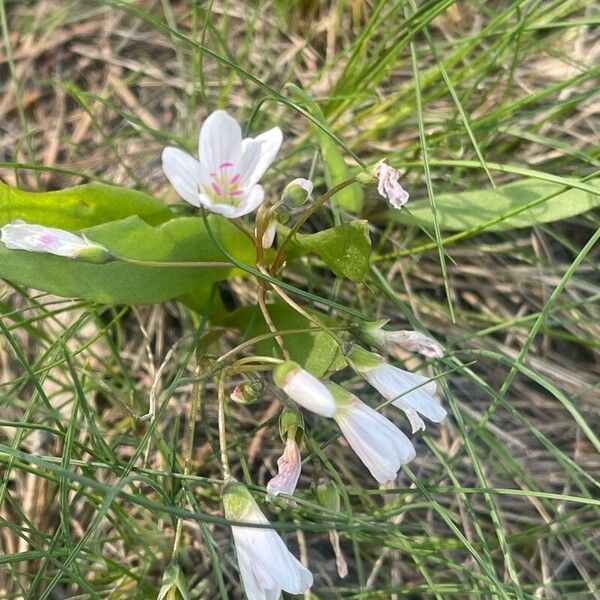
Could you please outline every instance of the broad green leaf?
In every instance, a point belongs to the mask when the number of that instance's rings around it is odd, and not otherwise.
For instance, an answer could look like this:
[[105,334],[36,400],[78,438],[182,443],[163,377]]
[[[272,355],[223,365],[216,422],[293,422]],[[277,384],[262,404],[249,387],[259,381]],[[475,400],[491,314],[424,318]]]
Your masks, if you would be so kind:
[[[492,220],[508,215],[495,223],[486,227],[486,230],[497,231],[526,227],[568,218],[600,206],[600,178],[590,181],[586,185],[598,188],[598,195],[579,189],[573,189],[561,192],[564,187],[554,183],[532,179],[524,179],[501,186],[495,190],[483,189],[436,195],[435,201],[440,229],[451,231],[462,231],[478,227]],[[390,211],[389,216],[402,222],[429,226],[433,226],[433,217],[428,200],[410,201],[407,207],[411,214],[403,211]],[[524,208],[521,213],[509,214]]]
[[[319,377],[344,367],[346,363],[340,350],[334,339],[325,331],[314,331],[316,326],[285,303],[279,301],[267,306],[269,314],[277,330],[281,331],[285,343],[291,358],[310,372]],[[241,307],[219,320],[220,324],[239,329],[245,338],[252,338],[270,332],[258,306],[254,305]],[[279,347],[273,336],[256,343],[256,349],[259,354],[281,357]],[[327,317],[320,313],[313,313],[326,326],[332,325]],[[297,333],[285,334],[286,330],[305,330],[312,329],[312,332],[304,331]]]
[[[8,249],[0,242],[0,277],[16,283],[62,296],[83,298],[101,303],[152,304],[188,294],[197,294],[199,298],[205,296],[204,286],[226,278],[241,271],[227,267],[148,266],[118,261],[97,265],[50,255]],[[211,239],[201,217],[176,218],[153,228],[135,215],[124,219],[82,230],[91,240],[103,244],[116,255],[144,261],[222,261],[226,260]],[[207,218],[212,232],[228,252],[243,263],[254,263],[254,245],[227,220],[217,215],[212,215]]]
[[[324,131],[327,127],[323,113],[318,104],[303,90],[294,84],[289,83],[285,86],[291,94],[294,100],[300,104],[318,121],[323,124],[323,128],[313,124],[313,129],[318,140],[324,164],[324,171],[326,184],[329,189],[351,177],[351,173],[337,145],[328,134]],[[338,192],[333,198],[341,207],[353,212],[360,212],[363,205],[363,191],[361,185],[353,184]]]
[[174,216],[166,204],[151,196],[129,188],[99,183],[92,183],[56,191],[42,192],[29,192],[12,187],[0,182],[0,226],[15,219],[70,230],[77,230],[112,221],[120,220],[132,215],[137,215],[144,221],[152,225],[163,223]]
[[[292,240],[293,244],[286,255],[291,258],[295,257],[303,253],[302,250],[313,252],[319,256],[336,275],[347,278],[356,282],[361,281],[368,270],[371,245],[368,229],[368,222],[364,220],[356,220],[312,234],[296,234]],[[279,225],[283,237],[288,233],[290,229]]]

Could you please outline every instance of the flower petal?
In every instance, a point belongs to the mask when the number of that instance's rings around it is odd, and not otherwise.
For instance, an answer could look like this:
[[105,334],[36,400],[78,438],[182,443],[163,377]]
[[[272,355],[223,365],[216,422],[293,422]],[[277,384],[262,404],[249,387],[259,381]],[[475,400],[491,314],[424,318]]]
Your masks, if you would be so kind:
[[382,363],[378,366],[362,372],[369,383],[379,391],[387,400],[391,400],[394,405],[402,409],[404,404],[412,408],[430,420],[437,423],[442,421],[447,414],[445,409],[432,398],[436,388],[435,382],[417,373],[412,373],[386,363]]
[[235,217],[241,217],[254,211],[264,200],[264,190],[262,186],[258,185],[254,185],[251,189],[248,190],[242,203],[236,208]]
[[[292,400],[304,408],[316,414],[330,418],[334,417],[338,409],[336,402],[332,393],[324,383],[307,371],[303,369],[295,363],[285,363],[274,370],[274,380],[277,386],[281,388]],[[285,369],[280,377],[278,372],[281,367]],[[286,367],[287,364],[291,365],[292,368]]]
[[415,457],[415,451],[409,439],[392,423],[382,415],[357,399],[352,405],[340,410],[335,418],[347,441],[377,481],[382,483],[395,479],[398,471],[402,465],[407,463]]
[[241,128],[237,121],[224,110],[216,110],[204,121],[199,134],[199,159],[201,164],[206,167],[207,171],[217,173],[223,164],[231,163],[236,166],[240,164],[242,139]]
[[199,190],[200,186],[204,185],[206,178],[205,172],[198,161],[188,154],[178,148],[168,147],[162,151],[162,163],[165,174],[171,184],[180,196],[189,203],[198,207],[201,203],[199,199]]
[[[274,160],[283,140],[283,135],[280,127],[274,127],[253,139],[248,137],[243,143],[244,153],[240,164],[245,166],[241,170],[242,184],[249,187],[253,186],[260,180],[264,173]],[[258,158],[256,155],[256,146],[257,142],[260,144]]]

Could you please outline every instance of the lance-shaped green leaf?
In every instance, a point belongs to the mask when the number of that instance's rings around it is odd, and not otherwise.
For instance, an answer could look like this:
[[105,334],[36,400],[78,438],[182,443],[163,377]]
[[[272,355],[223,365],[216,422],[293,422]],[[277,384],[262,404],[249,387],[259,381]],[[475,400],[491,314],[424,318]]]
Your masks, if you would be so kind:
[[[484,226],[487,231],[497,231],[528,227],[539,224],[569,218],[600,206],[600,177],[585,184],[598,189],[597,194],[585,190],[573,188],[567,191],[559,184],[528,178],[504,185],[494,189],[482,189],[435,195],[435,200],[438,222],[441,229],[449,231],[463,231]],[[385,217],[407,223],[415,223],[428,227],[433,227],[433,218],[429,200],[411,200],[407,207],[410,214],[404,211],[390,211]]]
[[31,192],[12,187],[0,182],[0,225],[19,219],[32,223],[55,227],[73,231],[112,221],[120,220],[135,214],[148,224],[155,225],[165,222],[174,216],[170,209],[161,201],[144,193],[128,188],[100,183],[92,183],[56,191],[42,192]]
[[[323,112],[314,99],[298,86],[289,83],[285,86],[294,100],[303,106],[322,126],[312,125],[319,144],[324,165],[324,171],[326,184],[329,189],[351,177],[351,172],[345,162],[339,147],[335,142],[326,132],[328,128]],[[356,183],[343,189],[334,196],[332,201],[337,202],[341,207],[353,212],[359,212],[363,205],[363,191],[361,186]]]
[[[368,222],[364,220],[356,220],[311,234],[295,234],[286,250],[286,257],[290,259],[300,256],[306,251],[312,252],[319,256],[328,267],[337,275],[357,282],[362,280],[368,269],[371,243],[368,231]],[[281,233],[280,239],[284,239],[289,230],[286,226],[278,225]]]
[[[201,217],[176,218],[154,228],[135,216],[124,219],[81,230],[89,239],[103,245],[116,255],[140,261],[156,261],[167,264],[156,266],[133,264],[119,260],[101,265],[85,263],[67,258],[8,249],[0,242],[0,277],[19,284],[67,297],[78,297],[102,303],[117,304],[152,304],[189,294],[204,295],[204,286],[241,272],[230,267],[197,267],[169,265],[168,262],[223,261],[227,260],[213,242]],[[254,245],[226,219],[217,215],[209,215],[208,222],[213,234],[227,251],[240,261],[252,264],[255,258]]]
[[[319,377],[342,368],[347,365],[337,343],[326,331],[317,329],[316,325],[285,303],[279,301],[267,306],[270,317],[278,331],[281,331],[284,341],[292,359],[314,375]],[[244,306],[218,319],[218,323],[230,327],[237,327],[246,339],[270,333],[269,329],[258,306]],[[271,336],[256,343],[255,347],[259,354],[274,356],[279,356],[279,349],[275,337]],[[313,313],[326,327],[332,325],[331,320],[327,316],[316,312]]]

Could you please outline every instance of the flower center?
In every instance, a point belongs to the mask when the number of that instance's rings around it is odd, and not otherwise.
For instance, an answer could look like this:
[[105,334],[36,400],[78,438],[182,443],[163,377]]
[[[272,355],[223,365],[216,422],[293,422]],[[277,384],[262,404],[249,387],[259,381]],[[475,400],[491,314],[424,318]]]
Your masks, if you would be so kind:
[[243,191],[240,186],[241,173],[236,173],[233,168],[234,163],[226,161],[220,164],[217,171],[210,173],[211,180],[210,189],[203,190],[214,200],[220,203],[229,204],[235,206],[239,205]]

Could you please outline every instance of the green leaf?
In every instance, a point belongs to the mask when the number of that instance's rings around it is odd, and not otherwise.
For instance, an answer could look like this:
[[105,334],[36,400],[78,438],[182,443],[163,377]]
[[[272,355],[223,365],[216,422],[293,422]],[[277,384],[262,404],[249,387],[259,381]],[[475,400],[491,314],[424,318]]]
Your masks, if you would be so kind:
[[[313,252],[319,256],[336,275],[358,282],[362,280],[368,269],[371,243],[368,231],[368,220],[355,220],[312,234],[295,234],[285,255],[289,258],[294,258],[308,251]],[[282,237],[288,234],[289,229],[279,224]]]
[[[19,284],[67,297],[79,297],[101,303],[118,304],[152,304],[188,294],[197,294],[200,298],[205,296],[204,286],[241,272],[237,269],[226,267],[149,266],[116,261],[101,265],[86,263],[51,255],[6,249],[0,242],[0,277]],[[226,260],[211,240],[202,218],[198,217],[175,218],[157,227],[152,227],[135,215],[125,219],[84,229],[83,233],[93,241],[103,244],[116,255],[143,261],[221,261]],[[214,235],[228,252],[240,261],[252,264],[255,257],[254,245],[226,219],[217,215],[210,215],[208,221]]]
[[[317,377],[321,377],[328,373],[339,370],[344,367],[346,363],[336,341],[326,331],[315,331],[315,325],[284,302],[279,301],[267,306],[269,314],[277,330],[281,331],[284,342],[291,358]],[[258,306],[253,305],[241,307],[219,320],[219,324],[237,328],[242,332],[245,338],[252,338],[270,332]],[[272,356],[281,356],[279,347],[274,337],[270,337],[255,344],[257,353]],[[313,312],[316,317],[327,326],[331,325],[331,320],[322,314]],[[298,330],[313,330],[287,334],[285,331]]]
[[[600,177],[586,184],[598,189],[598,195],[577,188],[561,192],[565,187],[554,183],[527,178],[501,186],[495,190],[487,189],[466,191],[449,194],[436,195],[435,201],[440,229],[451,231],[463,231],[478,227],[494,219],[502,219],[484,228],[490,231],[498,231],[526,227],[568,218],[600,206]],[[416,223],[423,226],[433,226],[433,216],[428,200],[410,201],[407,207],[411,213],[403,211],[390,211],[389,216],[399,221],[407,223]],[[509,214],[520,210],[525,209],[515,214]]]
[[[294,99],[306,109],[322,126],[313,125],[313,129],[318,140],[324,164],[324,171],[326,184],[329,189],[351,177],[351,172],[346,164],[338,146],[335,142],[326,132],[328,128],[322,111],[318,104],[303,90],[294,84],[288,83],[286,87]],[[341,207],[353,212],[360,212],[363,205],[363,191],[361,185],[353,184],[338,192],[333,198]]]
[[35,223],[70,230],[77,230],[107,222],[123,219],[134,214],[152,226],[165,222],[174,216],[170,209],[161,201],[151,196],[132,189],[100,183],[92,183],[56,191],[42,192],[29,192],[12,187],[0,182],[0,226],[15,219],[22,219],[29,223]]

